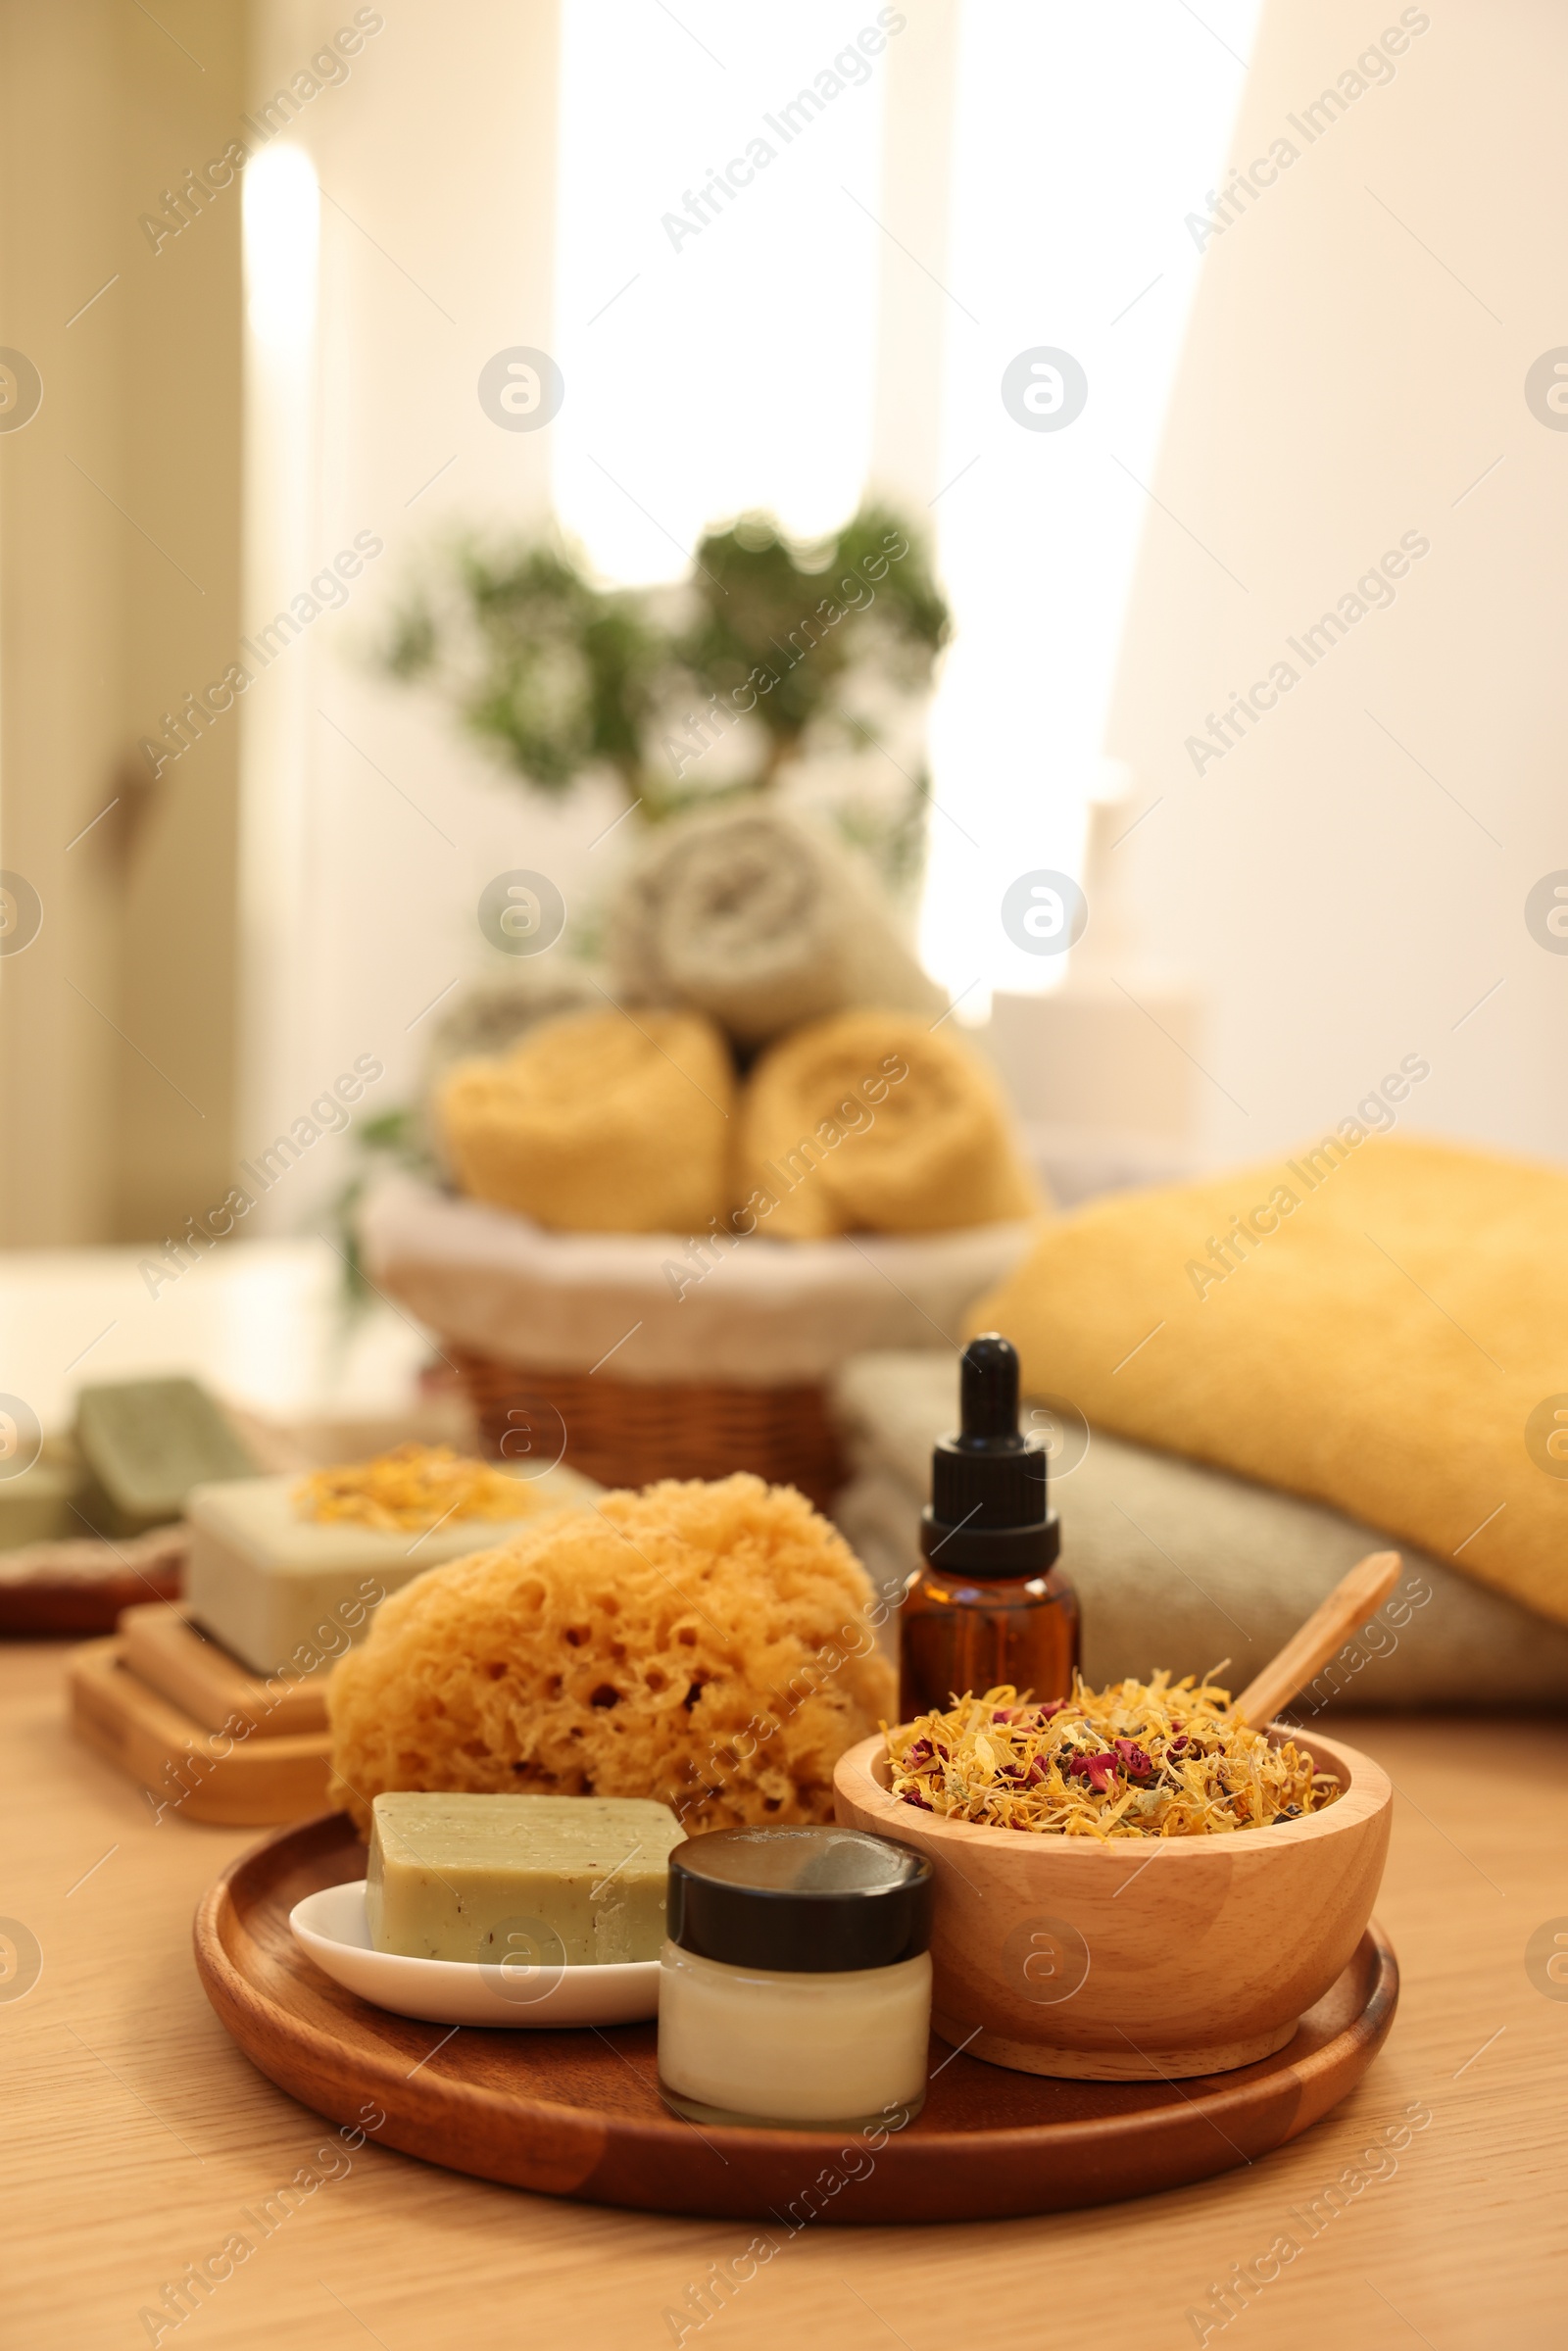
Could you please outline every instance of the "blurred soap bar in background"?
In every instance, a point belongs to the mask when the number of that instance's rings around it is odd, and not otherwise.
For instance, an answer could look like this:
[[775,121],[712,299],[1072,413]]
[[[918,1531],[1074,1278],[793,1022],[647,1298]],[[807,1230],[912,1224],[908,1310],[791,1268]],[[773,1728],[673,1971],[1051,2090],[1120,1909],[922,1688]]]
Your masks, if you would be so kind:
[[92,1530],[107,1537],[135,1535],[178,1520],[195,1486],[251,1477],[257,1467],[214,1397],[194,1380],[175,1376],[84,1388],[78,1396],[75,1435],[85,1476],[78,1506]]
[[31,1467],[11,1478],[0,1480],[0,1552],[38,1543],[62,1541],[90,1532],[72,1507],[82,1478],[76,1449],[68,1438],[46,1440],[39,1458]]

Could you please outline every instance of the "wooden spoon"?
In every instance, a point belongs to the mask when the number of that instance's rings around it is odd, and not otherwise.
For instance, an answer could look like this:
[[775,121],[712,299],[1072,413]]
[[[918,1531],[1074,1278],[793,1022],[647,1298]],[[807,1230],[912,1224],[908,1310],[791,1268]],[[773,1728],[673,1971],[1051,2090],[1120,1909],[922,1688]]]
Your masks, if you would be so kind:
[[1255,1730],[1264,1730],[1286,1702],[1310,1680],[1353,1633],[1371,1619],[1392,1592],[1402,1563],[1396,1550],[1369,1554],[1344,1576],[1318,1607],[1233,1703],[1232,1716]]

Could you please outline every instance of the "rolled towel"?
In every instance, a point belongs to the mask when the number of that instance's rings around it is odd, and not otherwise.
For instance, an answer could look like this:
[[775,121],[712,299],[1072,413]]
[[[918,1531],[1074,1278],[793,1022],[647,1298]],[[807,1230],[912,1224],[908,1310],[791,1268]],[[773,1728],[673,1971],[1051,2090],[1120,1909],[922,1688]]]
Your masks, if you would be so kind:
[[582,967],[543,957],[469,982],[453,996],[431,1031],[425,1049],[416,1123],[416,1140],[453,1177],[457,1174],[444,1152],[437,1103],[440,1087],[454,1066],[475,1057],[502,1057],[540,1022],[606,1005],[606,992],[594,984]]
[[458,991],[432,1027],[424,1057],[425,1084],[432,1089],[453,1065],[470,1057],[503,1055],[539,1022],[581,1010],[605,1008],[606,996],[581,966],[544,957],[517,962],[513,968],[474,979]]
[[936,1017],[947,1001],[902,942],[873,885],[846,847],[795,815],[754,802],[718,812],[707,811],[661,829],[644,848],[611,911],[606,931],[618,991],[624,997],[684,1004],[707,1012],[743,1045],[761,1045],[808,1020],[851,1006],[874,1004]]
[[476,1200],[520,1213],[549,1228],[589,1232],[698,1232],[724,1211],[733,1072],[726,1044],[710,1023],[693,1013],[609,1010],[564,1017],[536,1027],[503,1059],[461,1062],[438,1091],[438,1116],[444,1147],[461,1188]]
[[743,1095],[738,1135],[738,1214],[765,1218],[768,1235],[813,1240],[851,1232],[926,1233],[1024,1218],[1043,1204],[1013,1144],[1006,1112],[995,1083],[958,1043],[904,1012],[849,1011],[809,1025],[763,1054]]

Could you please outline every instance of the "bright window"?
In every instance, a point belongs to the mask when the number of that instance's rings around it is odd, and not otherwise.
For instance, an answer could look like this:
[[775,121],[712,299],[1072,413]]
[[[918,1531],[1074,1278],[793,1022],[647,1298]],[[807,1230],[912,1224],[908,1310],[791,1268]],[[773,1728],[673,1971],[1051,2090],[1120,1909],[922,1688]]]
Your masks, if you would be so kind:
[[769,507],[797,534],[831,528],[858,503],[868,465],[880,232],[876,225],[884,69],[855,46],[877,13],[867,0],[827,0],[794,11],[733,9],[710,0],[681,0],[678,16],[647,0],[564,0],[556,349],[569,391],[555,431],[557,500],[564,522],[608,576],[630,581],[677,577],[704,523],[752,507]]
[[[928,965],[952,987],[1035,989],[1062,976],[1060,961],[1024,955],[1007,943],[997,913],[1004,884],[1031,867],[1079,868],[1086,805],[1104,791],[1101,753],[1119,636],[1158,444],[1200,256],[1186,220],[1219,177],[1257,9],[1255,0],[1205,0],[1201,17],[1176,0],[1125,0],[1099,10],[1063,0],[970,0],[962,15],[951,234],[943,474],[935,508],[941,564],[959,624],[932,719],[935,792],[975,842],[937,816],[921,944]],[[1069,353],[1088,379],[1083,411],[1062,428],[1026,428],[1004,407],[1001,384],[1009,362],[1042,348]],[[1044,372],[1026,386],[1046,404],[1061,389]]]
[[[1130,0],[1097,11],[1068,0],[963,0],[956,89],[925,81],[918,104],[956,107],[947,252],[901,251],[880,220],[885,55],[868,65],[854,44],[878,14],[862,0],[744,14],[708,1],[672,13],[646,0],[564,0],[556,347],[570,390],[555,432],[556,488],[562,518],[609,577],[644,581],[677,576],[704,522],[764,505],[804,534],[846,516],[878,467],[870,430],[877,366],[898,373],[900,399],[940,413],[941,477],[921,497],[958,626],[931,721],[937,814],[922,928],[924,959],[977,1012],[995,985],[1037,989],[1062,970],[1010,947],[998,918],[1002,890],[1021,870],[1080,865],[1086,803],[1105,787],[1100,757],[1120,628],[1200,252],[1185,220],[1219,176],[1257,0]],[[943,288],[947,367],[910,371],[906,352],[876,349],[881,272],[916,268]],[[1004,369],[1042,346],[1070,353],[1088,380],[1083,412],[1064,429],[1028,429],[1003,404]]]

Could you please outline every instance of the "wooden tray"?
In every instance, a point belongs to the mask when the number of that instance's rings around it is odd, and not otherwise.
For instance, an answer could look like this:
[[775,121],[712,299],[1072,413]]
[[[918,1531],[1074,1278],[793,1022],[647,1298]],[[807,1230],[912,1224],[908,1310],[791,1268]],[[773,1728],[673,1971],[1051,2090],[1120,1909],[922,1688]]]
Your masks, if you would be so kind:
[[1380,1929],[1368,1930],[1349,1967],[1281,2053],[1236,2073],[1165,2085],[1059,2082],[994,2068],[933,2042],[931,2089],[920,2117],[874,2151],[859,2134],[696,2128],[671,2115],[657,2095],[654,2026],[562,2033],[459,2031],[404,2020],[366,2004],[322,1976],[291,1940],[287,1913],[309,1891],[365,1875],[366,1854],[345,1815],[331,1814],[278,1834],[234,1862],[202,1901],[193,1929],[198,1972],[220,2019],[256,2065],[284,2090],[335,2123],[359,2122],[368,2102],[385,2114],[376,2140],[455,2170],[543,2193],[665,2212],[760,2218],[780,2240],[810,2218],[846,2225],[1011,2217],[1107,2202],[1207,2178],[1270,2151],[1308,2128],[1358,2082],[1389,2032],[1397,1996],[1397,1963]]

